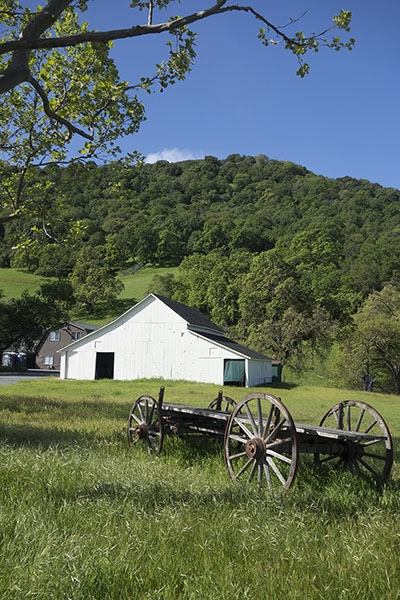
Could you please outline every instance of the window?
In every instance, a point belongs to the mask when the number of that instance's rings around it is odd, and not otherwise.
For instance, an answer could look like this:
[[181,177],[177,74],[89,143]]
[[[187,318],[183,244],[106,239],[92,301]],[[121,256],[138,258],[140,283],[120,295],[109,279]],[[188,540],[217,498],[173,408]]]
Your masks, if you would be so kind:
[[81,338],[82,336],[82,332],[71,332],[71,336],[73,340],[77,340]]
[[54,357],[52,356],[44,356],[43,359],[43,364],[47,366],[52,366],[54,361]]
[[51,331],[49,336],[49,340],[52,341],[60,341],[60,331]]

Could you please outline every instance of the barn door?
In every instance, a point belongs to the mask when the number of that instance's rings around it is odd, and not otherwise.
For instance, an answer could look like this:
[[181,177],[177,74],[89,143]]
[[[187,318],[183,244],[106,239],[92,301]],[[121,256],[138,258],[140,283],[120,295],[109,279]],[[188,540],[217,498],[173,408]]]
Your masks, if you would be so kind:
[[96,352],[96,358],[95,379],[114,379],[114,352]]
[[225,359],[224,364],[224,385],[228,385],[245,386],[245,360]]

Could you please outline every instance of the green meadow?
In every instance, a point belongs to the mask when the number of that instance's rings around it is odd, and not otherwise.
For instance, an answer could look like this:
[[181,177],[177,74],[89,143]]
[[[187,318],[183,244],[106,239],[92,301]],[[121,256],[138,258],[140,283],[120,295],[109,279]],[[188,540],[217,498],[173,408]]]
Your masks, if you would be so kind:
[[[206,406],[217,396],[218,387],[214,385],[154,380],[77,382],[49,378],[0,387],[0,599],[64,599],[83,600],[124,599],[253,599],[399,599],[400,581],[400,511],[398,451],[400,430],[400,403],[397,397],[294,384],[267,390],[283,399],[296,422],[317,424],[325,411],[342,399],[358,399],[372,404],[387,420],[395,442],[395,460],[391,480],[382,488],[355,474],[314,466],[309,456],[302,457],[294,486],[285,495],[275,498],[231,483],[225,467],[221,445],[218,441],[191,441],[168,437],[159,456],[149,456],[142,447],[129,448],[124,429],[132,402],[143,393],[157,396],[160,385],[166,385],[166,401]],[[224,393],[238,400],[248,392],[237,388],[224,388]]]
[[44,283],[52,279],[33,274],[23,270],[14,268],[0,268],[0,290],[3,294],[5,299],[14,298],[19,298],[25,290],[32,294]]
[[[176,267],[153,267],[147,266],[133,273],[122,273],[118,276],[124,284],[124,288],[115,304],[115,306],[104,314],[93,316],[83,312],[77,313],[71,316],[71,319],[94,324],[102,325],[117,317],[144,297],[145,297],[151,288],[153,277],[176,272]],[[25,289],[31,294],[37,291],[41,284],[55,279],[38,276],[20,269],[12,268],[0,268],[0,290],[6,300],[10,298],[19,298]]]

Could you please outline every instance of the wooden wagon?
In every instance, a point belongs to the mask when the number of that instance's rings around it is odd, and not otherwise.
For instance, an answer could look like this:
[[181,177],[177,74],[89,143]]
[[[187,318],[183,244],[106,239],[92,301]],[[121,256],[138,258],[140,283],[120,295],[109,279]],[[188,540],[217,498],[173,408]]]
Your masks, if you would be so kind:
[[298,465],[299,453],[313,454],[316,465],[326,463],[352,470],[356,473],[370,475],[378,484],[388,480],[393,460],[393,450],[390,432],[383,418],[372,406],[360,401],[342,401],[331,408],[323,417],[318,426],[295,423],[281,399],[270,394],[257,392],[247,395],[238,403],[220,393],[207,408],[164,402],[164,387],[160,388],[158,400],[146,395],[139,397],[133,405],[129,415],[127,431],[130,444],[145,443],[149,453],[160,453],[165,435],[213,437],[223,440],[223,447],[225,463],[232,480],[243,480],[260,488],[266,488],[272,493],[287,490],[293,483]]

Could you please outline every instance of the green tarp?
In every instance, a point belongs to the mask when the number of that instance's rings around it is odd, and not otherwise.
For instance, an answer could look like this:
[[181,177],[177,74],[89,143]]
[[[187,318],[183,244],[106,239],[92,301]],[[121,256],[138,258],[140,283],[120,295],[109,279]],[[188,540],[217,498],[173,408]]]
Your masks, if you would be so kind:
[[245,360],[226,360],[224,368],[224,383],[231,382],[244,382],[245,378]]

